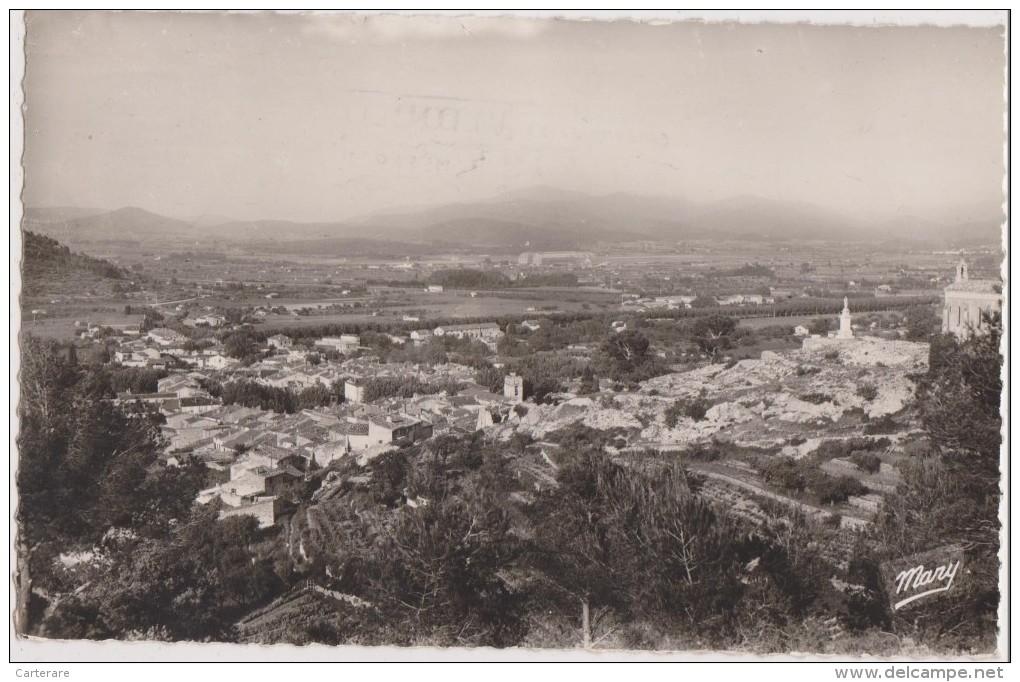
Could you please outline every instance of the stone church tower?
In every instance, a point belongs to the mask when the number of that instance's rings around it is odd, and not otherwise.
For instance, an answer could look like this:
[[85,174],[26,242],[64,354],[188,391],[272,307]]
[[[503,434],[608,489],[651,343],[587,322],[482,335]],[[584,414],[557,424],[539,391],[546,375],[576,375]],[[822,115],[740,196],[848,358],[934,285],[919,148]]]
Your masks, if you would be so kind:
[[512,372],[504,378],[504,396],[516,402],[523,402],[525,399],[525,389],[523,377]]
[[984,324],[983,313],[1001,310],[1002,304],[1002,286],[1000,282],[991,280],[972,280],[969,276],[969,269],[967,264],[962,258],[956,267],[955,282],[945,288],[941,331],[954,334],[959,338],[965,338],[973,333],[980,333]]

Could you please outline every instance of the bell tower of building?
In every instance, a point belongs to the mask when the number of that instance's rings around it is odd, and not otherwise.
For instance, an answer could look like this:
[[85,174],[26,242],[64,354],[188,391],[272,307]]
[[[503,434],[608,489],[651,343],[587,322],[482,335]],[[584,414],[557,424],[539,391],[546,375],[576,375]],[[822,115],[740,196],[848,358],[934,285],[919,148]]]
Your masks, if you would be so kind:
[[956,282],[960,282],[967,281],[969,278],[968,267],[965,261],[962,258],[956,267]]

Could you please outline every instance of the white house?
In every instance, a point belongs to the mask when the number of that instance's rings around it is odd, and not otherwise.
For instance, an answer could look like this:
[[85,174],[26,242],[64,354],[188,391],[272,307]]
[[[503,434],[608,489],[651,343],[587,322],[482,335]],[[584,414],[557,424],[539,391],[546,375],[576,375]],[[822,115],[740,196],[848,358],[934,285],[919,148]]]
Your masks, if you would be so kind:
[[406,415],[398,414],[388,414],[383,416],[373,417],[369,420],[369,440],[376,444],[403,443],[412,443],[432,436],[432,428],[430,424]]
[[197,325],[203,324],[212,327],[219,327],[227,323],[226,318],[221,315],[209,314],[194,318],[194,324]]
[[179,333],[171,329],[165,328],[155,328],[148,332],[148,337],[161,346],[181,345],[188,339]]
[[222,370],[236,363],[238,361],[218,353],[206,357],[199,359],[200,366],[206,368]]
[[344,398],[347,403],[360,403],[364,402],[364,384],[356,380],[350,379],[345,381],[344,386]]
[[282,334],[278,334],[268,338],[267,340],[269,347],[288,349],[293,345],[293,340],[287,336]]
[[416,345],[428,340],[428,339],[432,338],[433,334],[432,330],[414,330],[409,333],[410,338]]

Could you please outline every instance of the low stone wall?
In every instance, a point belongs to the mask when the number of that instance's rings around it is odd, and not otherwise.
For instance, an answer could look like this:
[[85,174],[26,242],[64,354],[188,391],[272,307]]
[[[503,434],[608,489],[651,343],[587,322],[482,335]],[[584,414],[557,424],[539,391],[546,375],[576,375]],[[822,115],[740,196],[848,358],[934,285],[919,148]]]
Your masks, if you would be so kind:
[[274,525],[276,517],[280,510],[280,500],[275,497],[268,497],[252,503],[236,507],[227,507],[222,510],[220,514],[221,519],[234,516],[243,515],[248,515],[253,516],[258,520],[260,528],[265,528]]

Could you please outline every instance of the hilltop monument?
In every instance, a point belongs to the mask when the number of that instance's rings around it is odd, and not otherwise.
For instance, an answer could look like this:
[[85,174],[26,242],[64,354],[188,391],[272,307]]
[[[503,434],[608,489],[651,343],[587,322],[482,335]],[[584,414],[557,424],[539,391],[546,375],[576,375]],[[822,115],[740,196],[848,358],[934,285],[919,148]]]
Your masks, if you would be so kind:
[[853,339],[852,320],[848,305],[848,301],[847,297],[844,297],[844,307],[839,318],[839,328],[834,337],[841,340],[848,340]]
[[852,317],[849,307],[848,298],[844,296],[844,305],[839,317],[839,326],[837,331],[829,331],[825,337],[818,334],[814,334],[802,340],[802,348],[815,348],[827,346],[836,342],[850,341],[855,340],[852,324]]

